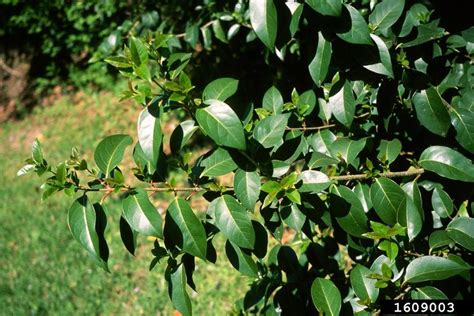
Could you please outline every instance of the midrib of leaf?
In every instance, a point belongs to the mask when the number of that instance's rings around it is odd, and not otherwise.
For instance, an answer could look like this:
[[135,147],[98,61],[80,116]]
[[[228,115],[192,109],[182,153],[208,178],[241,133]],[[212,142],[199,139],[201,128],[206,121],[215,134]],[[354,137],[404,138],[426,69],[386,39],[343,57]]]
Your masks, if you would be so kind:
[[[85,225],[86,236],[91,247],[91,248],[95,250],[94,244],[91,237],[90,231],[88,225],[86,211],[87,213],[87,206],[88,202],[86,200],[86,205],[82,207],[83,218]],[[92,254],[95,255],[95,253]]]
[[[221,97],[226,90],[232,83],[232,81],[229,81],[228,83],[224,85],[220,92],[217,92],[217,97],[216,95],[215,99],[220,100],[219,98]],[[217,88],[216,91],[218,91]]]
[[458,264],[459,267],[458,268],[454,267],[450,269],[441,268],[441,269],[434,270],[423,272],[417,274],[413,277],[407,280],[410,280],[414,278],[418,278],[420,276],[431,275],[435,275],[441,272],[448,272],[460,270],[466,270],[469,268],[465,267],[464,267]]
[[389,198],[383,187],[378,180],[376,180],[385,198],[388,202],[390,205],[395,211],[396,212],[397,210]]
[[330,315],[335,315],[332,309],[332,305],[331,305],[325,290],[324,286],[322,286],[322,291],[324,295],[323,295],[329,309]]
[[463,129],[467,132],[464,133],[468,135],[470,140],[471,140],[471,144],[473,141],[473,134],[469,133],[468,127],[467,126],[461,116],[456,110],[453,106],[452,108],[451,106],[450,111],[451,109],[458,118],[458,121],[463,125]]
[[[379,23],[374,25],[375,29],[379,27],[386,18],[390,15],[391,11],[392,10],[386,10],[386,9],[384,5],[383,9],[385,9],[384,11],[388,12],[386,14],[382,13],[382,17],[379,21]],[[380,3],[383,4],[383,3],[384,2]],[[382,9],[382,7],[380,8]]]

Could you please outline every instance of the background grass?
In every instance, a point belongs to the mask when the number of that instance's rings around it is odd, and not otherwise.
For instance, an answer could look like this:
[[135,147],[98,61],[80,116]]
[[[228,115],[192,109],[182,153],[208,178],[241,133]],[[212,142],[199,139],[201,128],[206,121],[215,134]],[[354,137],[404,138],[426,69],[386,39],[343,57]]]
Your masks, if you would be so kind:
[[[96,266],[70,234],[66,221],[66,213],[73,200],[60,193],[41,203],[41,179],[32,174],[16,178],[17,171],[29,155],[32,141],[37,137],[42,143],[46,160],[56,163],[67,159],[73,146],[78,147],[90,161],[96,144],[102,137],[115,133],[128,133],[136,139],[135,124],[140,109],[135,104],[119,103],[112,93],[87,93],[81,92],[71,96],[62,97],[50,106],[36,108],[35,112],[21,121],[3,123],[0,129],[0,169],[2,182],[0,191],[0,315],[173,315],[173,308],[168,298],[166,282],[163,275],[166,263],[162,262],[149,272],[153,241],[140,237],[136,258],[128,254],[120,240],[118,225],[121,210],[118,201],[108,200],[108,223],[106,235],[110,250],[109,266],[112,273],[108,274]],[[197,293],[190,291],[195,315],[221,315],[231,313],[235,301],[243,295],[248,280],[232,268],[224,256],[220,255],[216,265],[204,264],[198,260],[195,275]],[[218,235],[215,245],[219,254],[223,254],[223,239]]]

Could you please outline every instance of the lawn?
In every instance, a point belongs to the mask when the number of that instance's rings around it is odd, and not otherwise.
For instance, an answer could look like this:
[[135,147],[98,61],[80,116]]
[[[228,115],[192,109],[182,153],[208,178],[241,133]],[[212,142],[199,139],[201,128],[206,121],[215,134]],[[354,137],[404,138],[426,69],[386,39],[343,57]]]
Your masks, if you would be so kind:
[[[37,107],[34,112],[20,121],[2,123],[0,130],[0,163],[3,182],[0,189],[0,315],[173,315],[173,308],[168,298],[166,282],[163,275],[166,262],[162,262],[153,270],[148,272],[153,242],[145,237],[140,238],[136,258],[128,254],[120,240],[118,225],[121,210],[120,203],[112,199],[107,200],[108,216],[108,226],[106,236],[110,249],[110,274],[95,266],[69,232],[66,221],[66,213],[73,200],[59,193],[41,203],[40,179],[33,175],[16,177],[16,173],[28,156],[32,142],[36,137],[41,141],[47,160],[56,163],[67,158],[72,147],[76,145],[90,160],[95,146],[101,137],[115,133],[128,133],[136,139],[135,122],[140,109],[132,103],[121,103],[109,92],[94,93],[82,92],[59,98],[50,105]],[[195,278],[197,293],[190,291],[195,315],[220,315],[232,313],[234,302],[241,297],[249,280],[233,269],[223,254],[218,260],[216,265],[198,263]],[[215,244],[218,252],[223,253],[223,236],[218,236]]]

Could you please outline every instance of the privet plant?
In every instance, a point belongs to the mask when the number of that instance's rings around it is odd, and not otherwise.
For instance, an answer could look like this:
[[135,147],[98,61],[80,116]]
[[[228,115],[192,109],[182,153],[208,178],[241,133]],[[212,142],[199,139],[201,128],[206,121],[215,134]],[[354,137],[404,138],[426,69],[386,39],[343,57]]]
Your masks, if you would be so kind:
[[[227,1],[227,8],[210,16],[210,20],[190,23],[183,34],[172,35],[157,31],[141,38],[130,37],[121,54],[105,59],[129,80],[129,89],[123,92],[122,99],[132,99],[143,106],[137,122],[137,135],[111,135],[100,142],[93,153],[96,167],[73,150],[70,159],[53,166],[45,160],[38,140],[33,144],[32,156],[18,174],[32,171],[49,176],[43,186],[43,199],[60,190],[75,198],[67,216],[71,233],[101,267],[107,270],[108,249],[104,233],[107,215],[104,199],[112,195],[121,199],[123,207],[119,230],[126,248],[134,254],[137,234],[156,237],[150,270],[157,264],[165,264],[170,300],[183,315],[193,314],[189,291],[197,289],[193,281],[194,266],[215,263],[218,257],[212,241],[217,234],[225,236],[225,255],[235,269],[249,277],[250,289],[236,305],[237,313],[286,314],[375,314],[384,299],[459,299],[472,297],[472,271],[474,244],[473,192],[474,168],[471,158],[474,151],[473,75],[474,27],[451,35],[429,3],[398,0],[363,1],[317,0],[295,1],[271,0]],[[289,87],[258,86],[264,98],[245,101],[246,92],[239,88],[239,77],[212,78],[201,92],[193,84],[194,55],[185,48],[200,45],[209,51],[237,36],[240,45],[258,45],[261,55],[239,55],[240,60],[260,58],[262,63],[278,63],[283,67],[294,67],[311,89],[280,93]],[[170,153],[164,154],[162,123],[171,116],[183,119],[169,137]],[[135,181],[125,178],[120,165],[128,146],[133,146]],[[164,215],[159,213],[151,201],[157,192],[168,192],[172,199]],[[189,199],[200,196],[210,202],[204,215],[194,212]],[[205,138],[208,152],[195,160],[189,146]],[[233,174],[233,185],[221,184],[219,176]],[[184,175],[188,184],[173,180]]]

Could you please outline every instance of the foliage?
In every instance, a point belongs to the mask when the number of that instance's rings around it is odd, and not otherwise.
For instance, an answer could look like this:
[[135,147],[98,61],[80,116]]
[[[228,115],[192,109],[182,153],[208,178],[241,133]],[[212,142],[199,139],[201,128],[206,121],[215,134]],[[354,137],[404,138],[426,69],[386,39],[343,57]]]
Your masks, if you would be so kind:
[[[31,171],[49,176],[44,185],[43,199],[58,191],[80,196],[69,210],[71,232],[98,264],[107,269],[108,251],[100,219],[101,207],[86,196],[101,191],[105,198],[115,193],[123,193],[122,237],[126,246],[137,232],[156,237],[153,264],[166,261],[165,277],[173,305],[184,315],[191,315],[192,309],[188,288],[195,289],[193,278],[196,262],[207,264],[217,262],[213,241],[218,234],[226,238],[226,255],[234,268],[252,279],[250,289],[237,305],[238,312],[313,314],[317,311],[333,315],[344,313],[370,314],[379,311],[381,299],[419,298],[429,292],[455,299],[472,296],[472,250],[473,218],[472,189],[473,176],[472,81],[473,27],[451,36],[436,17],[435,8],[424,2],[406,3],[402,0],[364,1],[345,3],[337,0],[296,2],[239,0],[229,18],[216,12],[209,21],[189,25],[184,35],[171,35],[160,32],[144,37],[131,36],[121,54],[105,58],[130,82],[121,99],[132,99],[143,106],[138,123],[138,140],[133,146],[134,176],[142,183],[134,187],[119,166],[126,149],[133,142],[129,136],[121,134],[105,137],[96,148],[94,158],[97,168],[74,152],[68,160],[54,166],[46,161],[38,141],[34,143],[31,157],[19,174]],[[264,99],[256,99],[240,86],[244,81],[233,74],[210,80],[200,94],[193,81],[199,80],[192,55],[174,44],[183,40],[195,48],[198,41],[216,40],[230,43],[235,33],[246,34],[235,39],[241,45],[259,45],[261,54],[239,55],[238,63],[247,59],[262,59],[298,73],[307,88],[279,86],[267,86],[255,79],[251,82]],[[186,118],[171,135],[173,152],[164,154],[162,122],[169,112]],[[148,195],[166,191],[176,196],[162,219],[150,205]],[[204,135],[213,148],[194,162],[190,158],[188,144],[200,134]],[[206,218],[198,219],[190,207],[189,200],[199,194],[209,201]],[[187,175],[189,186],[175,186],[174,173]],[[231,187],[219,181],[220,177],[234,172],[234,183]],[[228,19],[235,22],[225,33],[219,21]],[[220,45],[213,52],[218,55],[227,51]],[[214,38],[205,32],[212,25]]]

